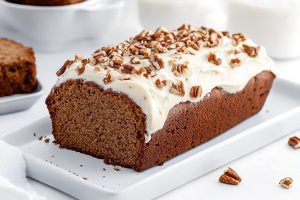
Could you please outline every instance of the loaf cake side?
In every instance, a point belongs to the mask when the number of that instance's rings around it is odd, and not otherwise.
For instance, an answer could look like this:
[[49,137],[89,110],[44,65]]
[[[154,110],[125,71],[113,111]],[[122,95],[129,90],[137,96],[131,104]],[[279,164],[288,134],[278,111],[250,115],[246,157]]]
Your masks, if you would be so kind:
[[0,38],[0,97],[14,94],[19,93],[29,93],[35,90],[37,85],[36,78],[36,67],[34,53],[33,49],[25,47],[23,45],[7,39]]
[[275,76],[272,72],[273,62],[268,56],[264,48],[256,44],[242,34],[230,34],[226,32],[220,32],[203,27],[197,28],[187,25],[183,25],[176,30],[170,31],[164,28],[159,28],[153,33],[145,30],[133,38],[120,44],[104,47],[94,52],[91,58],[84,58],[77,55],[74,60],[67,60],[57,73],[58,81],[47,98],[46,103],[52,120],[53,134],[58,143],[63,147],[105,159],[105,162],[133,168],[140,171],[161,163],[202,143],[220,134],[235,125],[258,112],[262,107],[270,89]]

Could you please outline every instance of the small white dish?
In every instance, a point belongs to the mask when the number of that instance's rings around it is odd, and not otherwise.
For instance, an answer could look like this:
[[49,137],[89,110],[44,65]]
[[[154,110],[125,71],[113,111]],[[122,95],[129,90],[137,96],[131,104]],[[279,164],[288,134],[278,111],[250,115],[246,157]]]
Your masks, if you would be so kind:
[[[139,173],[129,169],[118,167],[119,171],[115,170],[113,166],[104,164],[102,160],[83,154],[65,149],[60,149],[57,145],[53,144],[52,129],[50,118],[48,116],[41,119],[24,128],[17,130],[12,130],[2,137],[3,140],[12,145],[19,147],[23,152],[27,167],[27,176],[31,177],[73,196],[78,199],[99,200],[99,199],[122,200],[126,200],[141,199],[145,200],[152,199],[159,196],[207,173],[223,165],[262,147],[282,137],[290,132],[299,128],[300,114],[300,94],[296,92],[300,90],[300,86],[296,84],[277,78],[264,107],[259,113],[217,137],[164,163],[164,166],[157,166]],[[42,140],[38,139],[43,136]],[[46,140],[47,137],[50,141]]]
[[38,50],[43,51],[52,51],[63,48],[66,45],[80,39],[87,39],[100,38],[109,32],[109,31],[121,17],[124,4],[124,0],[87,0],[81,3],[63,6],[36,6],[16,4],[1,0],[0,1],[0,22],[6,29],[10,29],[18,34],[18,38],[22,38],[23,41]]
[[0,115],[10,113],[16,112],[28,109],[29,108],[41,97],[43,93],[43,89],[42,86],[38,80],[38,82],[37,89],[33,92],[32,93],[20,94],[16,94],[8,96],[0,97]]

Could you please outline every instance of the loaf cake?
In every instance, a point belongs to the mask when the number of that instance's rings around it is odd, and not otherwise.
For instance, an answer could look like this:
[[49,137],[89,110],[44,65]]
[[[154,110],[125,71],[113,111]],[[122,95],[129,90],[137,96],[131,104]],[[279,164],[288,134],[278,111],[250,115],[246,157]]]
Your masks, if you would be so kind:
[[142,171],[153,166],[158,165],[215,137],[260,111],[270,90],[275,76],[272,72],[273,62],[268,56],[264,48],[256,44],[242,34],[231,34],[203,27],[195,28],[189,25],[182,25],[176,30],[170,31],[162,27],[157,29],[154,33],[144,30],[138,35],[122,43],[101,48],[95,51],[90,58],[83,58],[78,55],[73,59],[67,60],[57,73],[58,80],[46,100],[52,123],[54,138],[61,147],[73,150],[101,158],[107,163],[132,168],[137,171]]
[[14,94],[19,93],[28,93],[33,92],[36,88],[37,84],[36,77],[36,68],[34,52],[32,48],[25,47],[21,44],[4,38],[0,38],[0,97]]

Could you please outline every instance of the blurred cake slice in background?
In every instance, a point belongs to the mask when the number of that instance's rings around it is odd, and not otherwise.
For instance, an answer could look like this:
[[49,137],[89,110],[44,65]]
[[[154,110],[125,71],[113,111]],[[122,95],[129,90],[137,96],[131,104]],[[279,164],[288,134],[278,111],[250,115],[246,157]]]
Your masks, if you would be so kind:
[[21,44],[5,38],[0,38],[0,96],[6,96],[18,93],[28,93],[33,92],[36,88],[37,84],[36,77],[36,68],[34,52],[32,48],[25,47]]

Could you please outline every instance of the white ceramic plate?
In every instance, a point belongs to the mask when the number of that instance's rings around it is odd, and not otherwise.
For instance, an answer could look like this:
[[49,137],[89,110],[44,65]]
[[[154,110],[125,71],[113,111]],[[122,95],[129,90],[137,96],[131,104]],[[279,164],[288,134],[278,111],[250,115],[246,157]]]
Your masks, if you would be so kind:
[[[121,168],[117,171],[111,166],[104,164],[102,160],[76,152],[58,148],[52,141],[51,132],[51,125],[49,117],[45,117],[25,128],[10,133],[3,137],[5,141],[20,148],[25,154],[25,158],[27,165],[27,174],[31,177],[67,193],[77,198],[82,199],[96,200],[103,199],[123,200],[142,199],[152,199],[177,187],[201,176],[233,160],[245,155],[274,141],[294,130],[300,127],[300,93],[295,91],[300,91],[300,86],[277,78],[266,104],[260,113],[254,116],[228,131],[212,140],[177,157],[167,162],[162,166],[158,166],[145,171],[140,174],[130,169]],[[37,139],[41,136],[46,136],[50,139],[50,143],[46,143],[42,140]]]
[[25,94],[16,94],[9,96],[0,97],[0,115],[3,114],[21,111],[29,108],[40,98],[43,93],[43,89],[42,86],[38,80],[38,85],[36,90],[34,92]]

